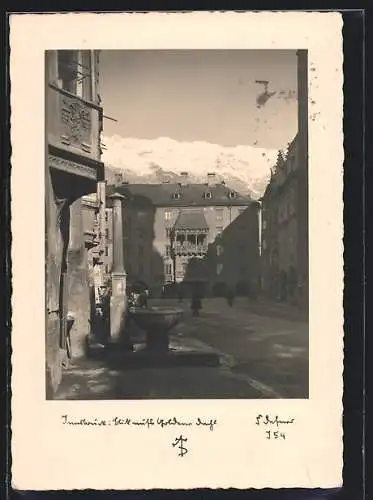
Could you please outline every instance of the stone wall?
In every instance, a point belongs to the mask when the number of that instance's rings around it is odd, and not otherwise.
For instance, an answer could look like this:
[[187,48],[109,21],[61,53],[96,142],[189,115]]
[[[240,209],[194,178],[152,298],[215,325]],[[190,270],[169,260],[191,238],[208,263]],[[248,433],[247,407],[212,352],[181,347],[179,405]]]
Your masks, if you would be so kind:
[[47,169],[46,176],[46,240],[46,348],[46,383],[47,397],[51,397],[54,392],[57,388],[61,380],[62,370],[61,364],[62,360],[62,354],[60,350],[60,286],[64,245],[58,221],[58,208],[54,200],[54,196],[49,169]]
[[87,254],[85,249],[84,232],[82,221],[82,202],[79,198],[70,207],[70,232],[69,245],[67,253],[68,298],[68,311],[73,313],[75,320],[70,333],[71,343],[72,357],[76,358],[84,356],[85,352],[85,348],[86,338],[90,331],[90,319],[91,313],[90,296],[88,284],[88,275]]
[[[51,398],[59,385],[62,375],[62,365],[67,359],[66,350],[61,349],[61,333],[60,318],[69,311],[74,314],[75,321],[70,332],[71,346],[71,357],[76,358],[85,355],[86,338],[90,331],[91,304],[88,283],[87,255],[84,243],[84,234],[82,228],[82,214],[81,199],[77,200],[71,205],[66,204],[63,209],[56,203],[49,169],[47,169],[46,176],[46,303],[46,376],[47,398]],[[67,303],[63,306],[62,291],[62,274],[65,270],[66,274]],[[63,230],[64,224],[68,226],[66,231]]]

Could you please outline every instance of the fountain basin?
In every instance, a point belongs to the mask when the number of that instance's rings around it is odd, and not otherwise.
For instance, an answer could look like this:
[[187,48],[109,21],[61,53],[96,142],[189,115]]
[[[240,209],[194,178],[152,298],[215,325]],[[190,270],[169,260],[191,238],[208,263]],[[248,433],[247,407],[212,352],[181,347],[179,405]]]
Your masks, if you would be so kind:
[[152,352],[168,352],[169,348],[169,333],[171,329],[179,323],[183,315],[183,308],[165,307],[154,307],[146,308],[130,307],[129,312],[138,327],[146,332],[146,341],[147,349]]
[[170,338],[169,333],[180,321],[183,315],[183,309],[172,307],[154,307],[148,308],[130,307],[128,311],[133,321],[146,335],[146,345],[138,344],[138,348],[131,352],[121,349],[117,343],[112,350],[108,346],[91,346],[90,356],[99,359],[103,359],[116,369],[134,369],[196,367],[216,367],[220,365],[220,357],[219,353],[208,350],[197,348],[188,342],[178,342]]

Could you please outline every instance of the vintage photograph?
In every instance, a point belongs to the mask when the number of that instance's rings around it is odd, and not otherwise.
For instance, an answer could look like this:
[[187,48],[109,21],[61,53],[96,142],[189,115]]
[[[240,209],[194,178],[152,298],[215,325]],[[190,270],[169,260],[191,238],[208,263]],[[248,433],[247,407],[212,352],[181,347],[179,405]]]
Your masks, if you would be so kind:
[[91,50],[49,50],[45,52],[45,273],[46,308],[45,361],[46,400],[236,399],[309,399],[308,128],[308,50],[257,49],[234,50]]

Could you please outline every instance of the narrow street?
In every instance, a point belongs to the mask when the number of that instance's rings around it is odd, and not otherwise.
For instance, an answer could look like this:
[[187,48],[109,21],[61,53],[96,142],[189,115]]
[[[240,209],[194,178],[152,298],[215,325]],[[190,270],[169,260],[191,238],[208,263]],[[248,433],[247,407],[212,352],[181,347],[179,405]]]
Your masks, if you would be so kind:
[[[197,339],[226,355],[232,373],[240,376],[254,386],[286,398],[303,398],[308,397],[308,325],[306,321],[300,321],[298,311],[294,311],[289,307],[276,304],[265,304],[268,312],[261,305],[243,298],[236,299],[233,307],[229,307],[224,299],[204,299],[203,309],[199,318],[192,317],[188,300],[180,303],[170,300],[161,303],[182,305],[185,311],[183,321],[175,328],[184,335]],[[291,315],[290,319],[284,318],[286,314]]]
[[[308,324],[297,317],[284,318],[285,314],[292,315],[290,309],[277,305],[249,303],[246,299],[236,299],[234,306],[230,308],[224,299],[205,299],[200,317],[192,317],[189,300],[185,300],[181,303],[174,299],[153,299],[149,305],[180,306],[184,309],[183,320],[172,330],[171,343],[185,345],[197,351],[218,352],[221,357],[221,367],[136,368],[111,367],[103,361],[84,360],[74,364],[67,371],[55,399],[177,399],[268,398],[308,398]],[[134,337],[141,338],[141,331],[135,331]]]

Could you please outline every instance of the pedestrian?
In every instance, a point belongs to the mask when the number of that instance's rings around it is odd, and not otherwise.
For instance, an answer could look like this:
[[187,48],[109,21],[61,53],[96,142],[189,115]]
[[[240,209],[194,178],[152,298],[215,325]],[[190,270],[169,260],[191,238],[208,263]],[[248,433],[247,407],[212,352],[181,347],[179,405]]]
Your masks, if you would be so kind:
[[200,297],[196,294],[193,294],[191,304],[191,308],[193,316],[199,316],[200,310],[201,308],[202,310],[202,301]]
[[148,306],[148,295],[147,290],[145,290],[137,295],[135,300],[136,306],[137,307],[143,308],[147,308]]
[[128,328],[132,325],[133,321],[132,308],[136,307],[136,303],[133,290],[129,288],[128,293],[127,305],[126,316],[126,328]]
[[229,306],[229,307],[233,307],[234,299],[234,294],[230,289],[227,294],[227,302]]
[[110,324],[110,306],[112,291],[111,286],[107,285],[106,287],[100,287],[100,299],[97,311],[97,316],[99,335],[102,338],[107,338],[109,334]]

